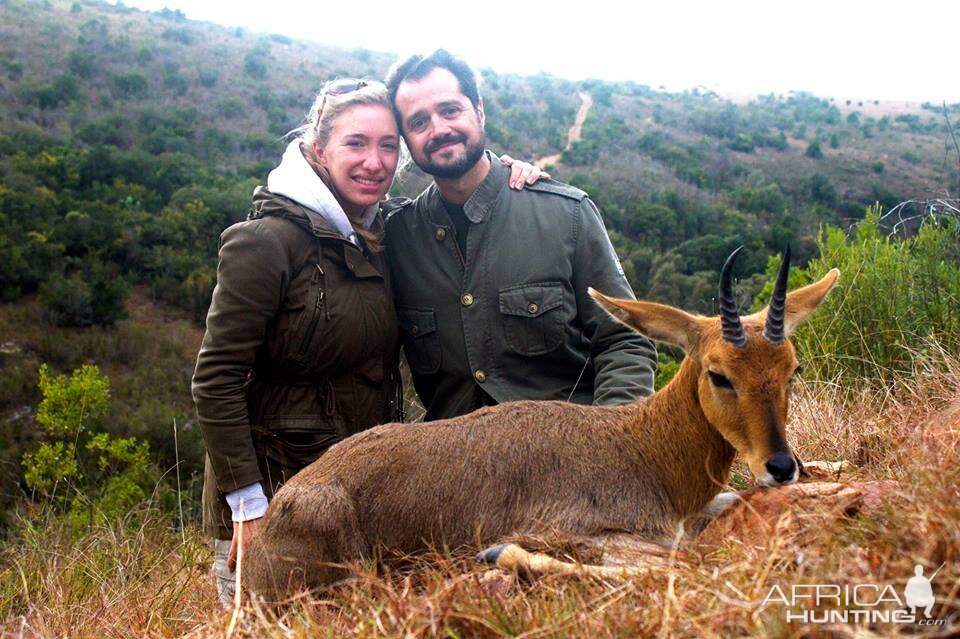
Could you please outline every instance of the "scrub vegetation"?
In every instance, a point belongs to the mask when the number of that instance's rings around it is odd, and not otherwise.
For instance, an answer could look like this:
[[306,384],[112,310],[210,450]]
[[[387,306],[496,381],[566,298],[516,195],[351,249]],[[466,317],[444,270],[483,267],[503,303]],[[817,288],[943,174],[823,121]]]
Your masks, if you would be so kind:
[[[794,392],[788,433],[801,460],[850,460],[842,481],[896,480],[896,498],[869,512],[840,513],[814,508],[788,526],[692,547],[649,573],[620,582],[552,577],[534,582],[485,570],[467,549],[438,549],[433,556],[357,566],[355,580],[295,603],[281,615],[247,606],[234,621],[233,636],[717,636],[800,636],[825,629],[785,623],[782,608],[760,606],[773,584],[890,583],[901,593],[916,564],[945,567],[933,583],[941,632],[960,624],[960,227],[957,209],[960,169],[952,127],[960,121],[960,105],[844,103],[805,94],[771,95],[735,103],[709,92],[670,93],[638,84],[506,75],[481,69],[489,144],[496,150],[527,159],[560,155],[550,173],[588,191],[596,201],[637,296],[713,315],[719,267],[733,247],[746,245],[737,267],[737,297],[743,311],[766,299],[785,244],[793,246],[791,288],[817,279],[834,266],[843,272],[838,287],[794,338],[805,371]],[[202,447],[188,387],[215,276],[218,234],[247,214],[251,194],[283,152],[283,134],[300,124],[322,81],[336,76],[382,77],[394,56],[365,50],[347,50],[187,20],[177,11],[149,13],[92,0],[0,1],[0,481],[0,634],[15,636],[224,636],[232,619],[215,604],[210,548],[199,532]],[[594,99],[578,142],[565,149],[582,90]],[[399,178],[394,193],[413,196],[428,182],[413,168]],[[657,387],[676,371],[676,359],[664,348]],[[751,482],[747,468],[736,466],[729,488],[742,490]],[[889,626],[863,624],[831,631],[887,634]]]

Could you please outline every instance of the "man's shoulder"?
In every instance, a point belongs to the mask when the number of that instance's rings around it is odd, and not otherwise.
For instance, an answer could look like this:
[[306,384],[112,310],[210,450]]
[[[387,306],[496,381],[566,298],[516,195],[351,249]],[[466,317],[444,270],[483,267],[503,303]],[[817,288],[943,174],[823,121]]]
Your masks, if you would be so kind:
[[573,200],[580,201],[588,197],[587,193],[580,189],[571,185],[551,179],[541,179],[531,185],[525,185],[523,189],[538,193],[552,194]]

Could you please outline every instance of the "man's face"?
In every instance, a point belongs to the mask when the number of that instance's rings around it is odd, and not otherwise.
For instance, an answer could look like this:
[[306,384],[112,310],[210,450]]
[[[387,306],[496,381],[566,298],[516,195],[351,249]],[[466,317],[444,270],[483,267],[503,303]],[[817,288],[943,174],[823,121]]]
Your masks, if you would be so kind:
[[401,116],[403,135],[413,159],[422,170],[436,177],[455,179],[463,176],[479,161],[484,152],[485,140],[483,129],[484,117],[481,101],[475,110],[469,99],[461,92],[457,78],[448,69],[436,68],[419,80],[405,80],[399,85],[396,95],[396,107]]

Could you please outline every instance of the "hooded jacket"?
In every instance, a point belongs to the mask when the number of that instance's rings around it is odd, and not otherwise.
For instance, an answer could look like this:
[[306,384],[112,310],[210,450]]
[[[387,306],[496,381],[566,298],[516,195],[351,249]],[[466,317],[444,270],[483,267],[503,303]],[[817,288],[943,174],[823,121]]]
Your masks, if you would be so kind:
[[[354,238],[348,239],[329,221],[330,211],[321,212],[259,186],[253,195],[253,210],[246,221],[231,226],[221,236],[217,282],[207,319],[207,327],[194,374],[192,390],[207,451],[203,500],[204,531],[218,540],[232,537],[231,511],[223,495],[260,481],[268,498],[293,475],[341,439],[381,423],[401,419],[401,386],[397,363],[399,340],[385,254],[365,252]],[[373,214],[371,230],[382,231],[382,220]]]

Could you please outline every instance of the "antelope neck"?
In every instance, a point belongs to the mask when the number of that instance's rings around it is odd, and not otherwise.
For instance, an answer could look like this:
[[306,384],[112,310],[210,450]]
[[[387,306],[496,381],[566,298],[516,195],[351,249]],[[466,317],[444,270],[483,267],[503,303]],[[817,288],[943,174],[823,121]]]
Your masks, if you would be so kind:
[[721,490],[728,477],[735,452],[734,448],[708,420],[700,405],[697,387],[700,368],[689,355],[683,361],[674,379],[663,389],[640,405],[645,409],[641,421],[645,431],[639,434],[655,451],[652,457],[660,461],[661,478],[679,517],[684,517],[697,512]]

